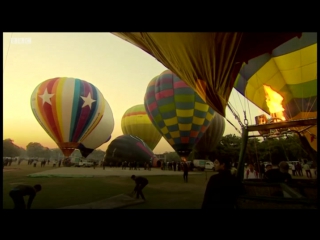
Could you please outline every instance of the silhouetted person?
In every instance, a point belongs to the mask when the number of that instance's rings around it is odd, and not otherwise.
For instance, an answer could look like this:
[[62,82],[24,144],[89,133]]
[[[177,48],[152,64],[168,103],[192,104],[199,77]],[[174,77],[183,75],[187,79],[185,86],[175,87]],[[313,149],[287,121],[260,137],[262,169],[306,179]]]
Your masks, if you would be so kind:
[[265,167],[263,163],[260,164],[260,168],[259,175],[262,180],[264,177],[265,171]]
[[133,163],[133,169],[136,170],[137,170],[137,164],[135,160]]
[[[38,185],[34,185],[33,187],[28,185],[19,185],[13,188],[9,193],[9,194],[12,199],[14,203],[14,209],[30,209],[33,201],[35,197],[37,192],[41,191],[42,188],[40,184],[36,184]],[[24,196],[29,196],[27,205],[26,205],[24,200]]]
[[182,166],[183,170],[183,178],[185,182],[188,182],[188,170],[189,172],[188,166],[186,162],[184,162]]
[[296,176],[296,165],[294,162],[292,165],[291,172],[292,170],[292,175],[295,176]]
[[148,184],[148,180],[145,178],[140,176],[136,177],[137,176],[133,175],[132,174],[131,179],[135,181],[136,185],[133,191],[133,193],[136,192],[136,198],[139,199],[140,194],[142,198],[144,201],[145,199],[145,198],[142,192],[142,189]]
[[302,167],[302,166],[299,161],[296,165],[296,174],[298,175],[299,173],[299,176],[303,176]]
[[173,162],[173,170],[176,171],[177,165],[176,167],[177,163],[175,162]]
[[237,197],[244,191],[240,180],[236,176],[232,175],[230,170],[231,166],[230,161],[225,157],[214,160],[214,164],[215,170],[219,173],[210,177],[206,189],[202,205],[202,209],[236,209],[236,203]]
[[306,175],[308,178],[310,178],[308,177],[312,178],[310,167],[307,163],[306,161],[304,165],[303,166],[304,171],[305,169]]
[[289,169],[289,166],[287,162],[285,161],[283,161],[279,163],[279,167],[277,169],[274,165],[273,168],[265,172],[265,180],[266,178],[267,182],[290,182],[292,179],[291,175],[288,173]]
[[[267,164],[265,168],[266,170],[266,172],[272,169],[272,165],[271,164]],[[265,179],[265,174],[264,177]]]

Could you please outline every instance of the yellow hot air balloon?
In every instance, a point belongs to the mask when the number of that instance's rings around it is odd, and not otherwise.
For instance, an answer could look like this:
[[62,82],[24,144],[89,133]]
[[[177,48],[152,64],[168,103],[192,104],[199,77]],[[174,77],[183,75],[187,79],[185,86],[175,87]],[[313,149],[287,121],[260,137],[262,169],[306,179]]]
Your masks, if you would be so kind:
[[146,112],[144,104],[139,104],[141,105],[136,105],[128,109],[124,114],[121,121],[121,126],[123,134],[127,134],[131,135],[136,136],[141,139],[148,145],[151,150],[153,150],[159,142],[162,136],[161,135],[154,126],[149,118],[149,117]]
[[[235,83],[234,87],[245,97],[265,112],[271,115],[273,106],[269,104],[271,95],[276,98],[280,98],[281,109],[277,111],[283,112],[283,116],[285,120],[299,120],[317,117],[317,33],[307,32],[302,34],[301,38],[295,38],[290,40],[274,49],[271,53],[264,54],[250,60],[247,64],[243,64]],[[313,149],[317,152],[317,125],[308,127],[298,127],[290,128],[300,132],[300,134],[306,138]]]

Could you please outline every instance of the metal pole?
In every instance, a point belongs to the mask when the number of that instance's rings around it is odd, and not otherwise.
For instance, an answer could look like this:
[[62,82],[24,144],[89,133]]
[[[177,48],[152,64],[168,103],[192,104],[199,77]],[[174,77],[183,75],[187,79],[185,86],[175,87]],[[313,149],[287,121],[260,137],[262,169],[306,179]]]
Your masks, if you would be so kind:
[[248,139],[248,129],[245,125],[243,128],[242,126],[242,142],[239,157],[237,173],[237,177],[241,180],[245,179],[244,178],[244,158],[246,150],[247,143]]

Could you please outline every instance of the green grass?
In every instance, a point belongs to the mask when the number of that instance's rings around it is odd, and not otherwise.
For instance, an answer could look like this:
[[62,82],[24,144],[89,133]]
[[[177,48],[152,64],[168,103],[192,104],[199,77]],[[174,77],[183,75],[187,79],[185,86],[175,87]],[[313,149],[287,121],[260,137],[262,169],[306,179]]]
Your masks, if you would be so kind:
[[[14,171],[3,172],[3,209],[13,209],[13,203],[8,193],[16,184],[24,184],[33,185],[38,183],[42,185],[43,190],[37,194],[32,205],[32,209],[54,209],[74,205],[89,203],[105,199],[117,195],[131,192],[134,187],[134,183],[129,177],[107,177],[85,178],[33,178],[26,176],[29,174],[51,169],[50,165],[43,168],[22,164],[18,166],[15,164],[4,168],[8,169],[13,168],[20,168],[20,170]],[[142,204],[126,207],[128,209],[200,209],[207,183],[205,173],[197,175],[189,175],[189,182],[184,184],[181,172],[181,176],[148,176],[149,183],[143,191],[147,201]],[[212,172],[208,172],[207,179],[212,175]],[[27,197],[24,199],[27,201]]]

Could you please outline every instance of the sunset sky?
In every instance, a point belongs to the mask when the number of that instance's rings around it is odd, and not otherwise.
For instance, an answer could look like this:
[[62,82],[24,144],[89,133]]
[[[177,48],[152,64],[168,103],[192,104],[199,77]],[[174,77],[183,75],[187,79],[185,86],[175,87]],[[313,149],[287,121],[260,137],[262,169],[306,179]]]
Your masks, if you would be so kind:
[[[111,140],[98,148],[102,150],[106,150],[110,142],[118,136],[123,134],[121,128],[121,119],[126,110],[135,105],[142,104],[147,86],[151,79],[167,69],[154,58],[137,47],[109,33],[3,33],[3,62],[4,66],[3,85],[3,139],[12,138],[16,145],[25,148],[29,142],[38,142],[48,148],[57,148],[56,144],[38,123],[32,112],[30,105],[30,96],[37,85],[45,80],[56,77],[73,77],[88,81],[94,85],[100,90],[112,109],[115,125]],[[237,111],[243,123],[244,115],[242,111],[246,110],[249,124],[254,124],[254,117],[263,113],[262,111],[246,100],[234,89],[229,99],[231,104]],[[163,137],[154,150],[155,154],[167,151],[174,151]],[[227,121],[224,135],[231,134],[241,135]],[[240,125],[228,109],[226,118],[230,121],[241,131]]]

